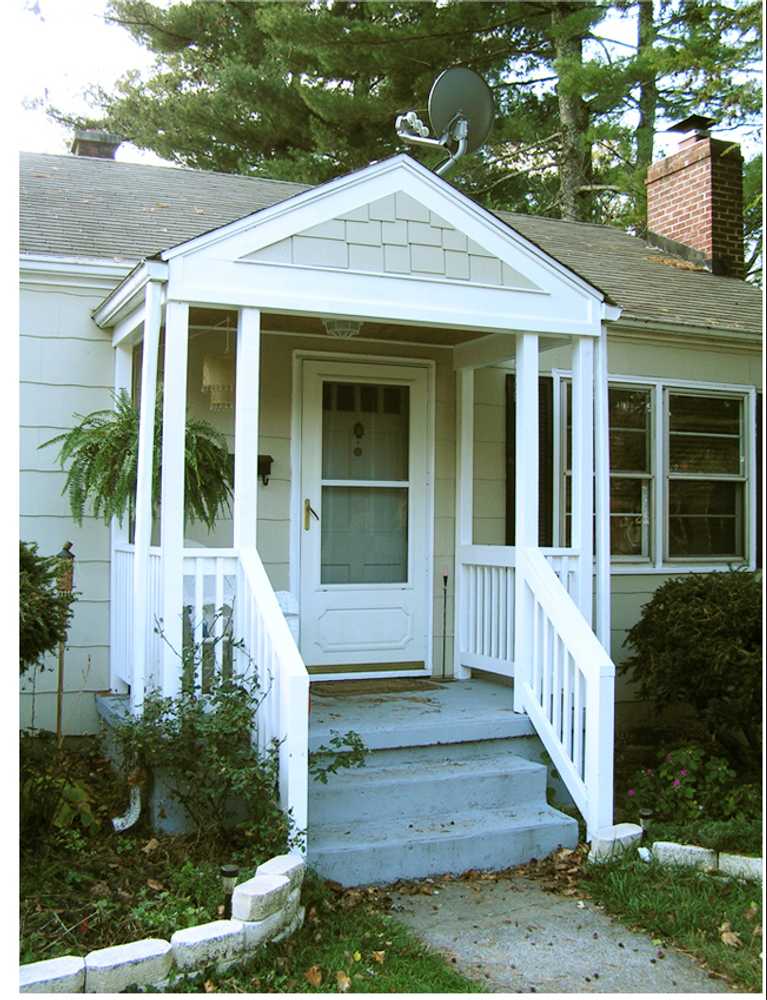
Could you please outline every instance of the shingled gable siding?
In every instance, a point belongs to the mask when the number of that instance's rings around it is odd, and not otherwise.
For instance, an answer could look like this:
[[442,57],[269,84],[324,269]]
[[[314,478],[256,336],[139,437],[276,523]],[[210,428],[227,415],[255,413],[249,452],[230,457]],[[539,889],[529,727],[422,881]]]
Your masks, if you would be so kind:
[[[66,647],[63,722],[67,734],[97,732],[93,693],[109,687],[109,529],[100,521],[87,517],[79,528],[71,520],[67,498],[61,495],[65,476],[57,467],[55,447],[38,450],[41,443],[75,424],[74,414],[110,407],[113,364],[110,338],[90,320],[90,312],[102,299],[104,292],[46,287],[22,287],[20,307],[20,441],[21,463],[20,486],[20,536],[23,541],[36,542],[42,555],[58,554],[64,542],[71,539],[76,557],[74,586],[79,593]],[[55,730],[56,698],[56,657],[51,655],[44,660],[46,669],[35,677],[35,726]],[[21,725],[31,725],[33,679],[29,673],[21,682]]]
[[405,193],[398,192],[252,253],[243,259],[261,262],[333,268],[367,273],[408,275],[475,283],[497,287],[536,289],[536,285],[458,231],[447,222]]

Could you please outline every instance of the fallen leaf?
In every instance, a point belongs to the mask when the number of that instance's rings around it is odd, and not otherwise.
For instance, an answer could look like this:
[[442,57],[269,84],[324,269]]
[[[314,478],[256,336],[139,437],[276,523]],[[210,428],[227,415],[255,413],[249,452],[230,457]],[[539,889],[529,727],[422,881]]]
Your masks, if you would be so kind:
[[151,838],[141,849],[142,852],[148,855],[159,847],[159,841],[155,838]]
[[309,910],[307,914],[307,918],[309,922],[314,923],[318,922],[317,910],[316,912],[316,907],[312,906]]
[[757,916],[758,912],[758,907],[757,903],[752,901],[749,906],[744,912],[744,916],[746,920],[751,921]]
[[320,967],[317,965],[312,965],[304,974],[305,980],[312,986],[316,988],[319,987],[322,981],[322,973]]
[[153,879],[148,879],[146,883],[148,887],[157,892],[164,891],[165,887],[163,884]]
[[212,980],[206,980],[203,985],[204,991],[208,993],[216,992],[216,986]]
[[218,916],[223,918],[224,916],[225,910],[225,906],[221,903],[217,908],[217,914]]
[[737,948],[742,946],[742,942],[737,932],[733,932],[729,922],[725,922],[719,927],[720,939],[724,945]]
[[346,992],[350,989],[351,983],[350,977],[343,971],[337,971],[335,975],[338,989],[339,992]]
[[360,952],[357,949],[353,954],[354,961],[356,962],[360,962],[362,957]]
[[385,951],[372,951],[372,957],[374,961],[380,964],[383,964],[385,959]]

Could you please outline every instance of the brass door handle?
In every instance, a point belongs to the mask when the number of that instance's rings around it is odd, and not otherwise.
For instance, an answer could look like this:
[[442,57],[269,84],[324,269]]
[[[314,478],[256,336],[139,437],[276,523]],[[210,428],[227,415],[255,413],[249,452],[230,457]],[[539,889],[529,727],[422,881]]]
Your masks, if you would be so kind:
[[312,507],[310,501],[307,497],[304,502],[304,530],[308,531],[310,527],[310,520],[312,516],[318,521],[320,520],[319,516]]

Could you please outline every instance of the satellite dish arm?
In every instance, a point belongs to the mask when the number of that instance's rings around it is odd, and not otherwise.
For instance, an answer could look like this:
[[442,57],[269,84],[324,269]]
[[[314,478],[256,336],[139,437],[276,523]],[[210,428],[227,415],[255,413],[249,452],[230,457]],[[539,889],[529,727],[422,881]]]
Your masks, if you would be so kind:
[[462,157],[466,151],[468,139],[468,122],[460,116],[451,131],[452,137],[458,141],[458,146],[455,152],[434,171],[439,175],[442,176],[455,165],[458,159]]

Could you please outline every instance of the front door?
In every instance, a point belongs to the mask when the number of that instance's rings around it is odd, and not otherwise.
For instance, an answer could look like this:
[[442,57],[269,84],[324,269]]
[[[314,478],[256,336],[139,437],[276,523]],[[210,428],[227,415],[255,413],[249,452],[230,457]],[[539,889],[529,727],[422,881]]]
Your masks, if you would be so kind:
[[431,526],[428,522],[427,443],[427,372],[423,368],[371,363],[308,360],[303,363],[302,389],[301,504],[301,653],[308,667],[320,668],[319,673],[425,670],[427,656],[428,542]]

